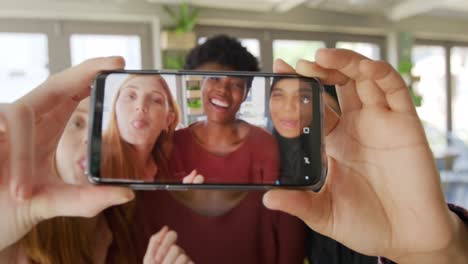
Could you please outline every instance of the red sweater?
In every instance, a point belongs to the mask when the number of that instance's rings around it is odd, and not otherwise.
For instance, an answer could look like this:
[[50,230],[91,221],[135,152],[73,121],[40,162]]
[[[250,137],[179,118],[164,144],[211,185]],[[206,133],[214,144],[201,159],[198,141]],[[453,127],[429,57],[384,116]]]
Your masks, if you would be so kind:
[[[213,217],[203,216],[188,208],[176,200],[166,191],[153,191],[137,193],[136,218],[133,227],[136,238],[136,244],[139,260],[143,259],[150,236],[159,231],[165,224],[178,233],[178,245],[182,247],[195,263],[203,264],[218,263],[241,263],[245,264],[272,263],[296,264],[302,263],[305,255],[305,241],[306,231],[305,224],[297,218],[283,213],[266,209],[262,202],[263,191],[252,191],[232,209],[222,215]],[[188,128],[176,131],[174,139],[174,148],[170,166],[179,182],[185,176],[194,169],[205,177],[205,182],[238,183],[246,183],[252,180],[265,183],[273,183],[278,177],[278,150],[275,139],[267,132],[260,128],[252,126],[246,140],[237,150],[223,157],[214,155],[210,153],[197,143]]]
[[165,225],[179,234],[177,243],[195,263],[202,264],[235,263],[250,264],[273,264],[277,263],[288,264],[298,264],[303,263],[305,252],[305,243],[306,229],[304,223],[297,218],[277,211],[272,211],[265,208],[262,203],[263,192],[257,191],[252,191],[236,206],[222,215],[213,217],[203,216],[193,211],[177,201],[166,191],[138,192],[137,197],[135,221],[132,225],[134,234],[138,260],[142,261],[150,237]]
[[182,129],[175,132],[174,139],[174,146],[170,163],[172,174],[176,182],[181,182],[182,178],[188,175],[193,169],[197,169],[198,173],[204,176],[205,183],[227,183],[246,184],[250,183],[263,184],[273,184],[278,179],[279,171],[279,156],[277,143],[274,137],[266,131],[256,126],[250,126],[250,130],[245,140],[239,148],[225,156],[218,156],[207,151],[197,142],[189,128]]

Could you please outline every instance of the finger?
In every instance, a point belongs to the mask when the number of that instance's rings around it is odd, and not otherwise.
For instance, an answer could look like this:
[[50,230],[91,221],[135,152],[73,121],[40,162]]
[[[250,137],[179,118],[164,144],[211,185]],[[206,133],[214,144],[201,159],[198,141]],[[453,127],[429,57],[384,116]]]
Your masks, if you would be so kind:
[[284,73],[295,74],[296,72],[290,65],[283,60],[281,59],[277,59],[274,61],[273,68],[273,72],[276,73]]
[[316,63],[303,60],[299,60],[297,66],[297,72],[302,75],[310,77],[318,77],[324,84],[331,85],[336,85],[337,94],[340,107],[343,113],[344,113],[359,109],[363,106],[355,88],[355,83],[350,78],[339,71],[335,69],[326,69],[320,66]]
[[320,49],[316,54],[316,61],[318,65],[324,68],[338,71],[351,79],[345,84],[341,84],[337,86],[337,92],[342,111],[344,113],[356,110],[361,108],[362,104],[356,90],[356,81],[360,81],[365,78],[359,69],[360,61],[369,59],[364,56],[351,50],[339,49]]
[[182,254],[178,256],[174,263],[177,264],[181,264],[194,263],[190,261],[189,257],[185,254]]
[[368,58],[356,52],[350,50],[342,49],[319,49],[316,54],[316,63],[323,68],[332,70],[336,70],[341,73],[353,80],[359,80],[363,78],[363,76],[360,71],[359,68],[360,61]]
[[164,226],[161,230],[156,233],[157,234],[152,235],[149,241],[146,253],[144,257],[144,263],[153,263],[154,260],[156,255],[157,251],[161,244],[163,239],[169,230],[167,226]]
[[130,201],[134,198],[134,194],[130,189],[117,187],[103,186],[84,186],[70,185],[62,183],[51,183],[47,186],[43,186],[38,192],[37,197],[32,204],[32,211],[35,217],[42,219],[48,219],[53,217],[62,216],[93,217],[105,209],[109,207],[126,203]]
[[202,184],[204,181],[204,177],[201,175],[196,175],[193,181],[194,184]]
[[336,90],[340,107],[342,113],[352,112],[353,111],[358,110],[362,108],[362,103],[357,91],[355,81],[350,80],[350,81],[343,85],[338,85],[336,86]]
[[320,66],[316,62],[312,62],[305,60],[300,59],[296,65],[296,70],[298,74],[309,77],[316,77],[320,79],[323,84],[332,85],[344,85],[351,79],[342,73],[336,70],[332,70],[326,69]]
[[371,107],[384,108],[388,109],[389,107],[386,100],[384,92],[380,90],[376,83],[371,79],[364,79],[356,83],[357,88],[356,90],[362,105],[362,107],[368,108]]
[[177,258],[181,255],[183,255],[183,253],[180,247],[174,244],[172,245],[171,245],[166,256],[165,257],[163,261],[163,264],[174,264]]
[[193,170],[190,174],[184,177],[182,183],[187,184],[192,183],[197,173],[196,170]]
[[326,105],[324,107],[324,135],[326,136],[330,134],[335,128],[338,124],[340,119],[339,116],[330,106]]
[[65,101],[72,102],[78,102],[89,95],[92,83],[97,74],[102,71],[123,69],[125,63],[122,57],[110,57],[106,58],[100,58],[90,59],[76,66],[59,73],[51,76],[41,85],[23,97],[18,100],[32,107],[37,117],[51,110],[56,103]]
[[3,113],[5,117],[8,127],[7,137],[8,139],[8,146],[10,153],[9,175],[10,183],[10,190],[13,196],[21,200],[28,199],[32,194],[33,187],[35,182],[33,175],[34,163],[35,163],[33,150],[34,146],[34,114],[29,106],[19,103],[15,103],[9,105]]
[[316,193],[309,191],[281,190],[269,190],[263,197],[263,202],[266,207],[272,210],[279,210],[295,216],[304,221],[307,225],[315,230],[315,228],[326,234],[323,226],[330,222],[328,218],[330,211],[331,205],[330,201],[326,198],[327,196],[320,193]]
[[174,231],[172,230],[167,233],[162,242],[161,245],[158,250],[155,257],[156,262],[160,262],[164,259],[168,252],[170,247],[176,242],[177,238],[177,233]]
[[388,106],[394,111],[403,112],[414,111],[414,106],[408,89],[404,81],[400,75],[392,66],[385,62],[380,61],[362,60],[359,66],[360,70],[364,76],[374,81],[376,85],[375,89],[382,93]]

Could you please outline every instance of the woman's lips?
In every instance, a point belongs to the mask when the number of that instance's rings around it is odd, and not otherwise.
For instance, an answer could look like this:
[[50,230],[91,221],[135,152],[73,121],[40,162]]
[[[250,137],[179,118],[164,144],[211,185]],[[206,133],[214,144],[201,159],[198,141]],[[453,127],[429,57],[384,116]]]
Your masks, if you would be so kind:
[[147,127],[149,124],[146,120],[138,119],[133,121],[132,120],[131,124],[134,128],[139,129],[141,129]]
[[289,129],[296,129],[298,126],[299,125],[299,121],[297,120],[280,120],[280,123],[282,127]]

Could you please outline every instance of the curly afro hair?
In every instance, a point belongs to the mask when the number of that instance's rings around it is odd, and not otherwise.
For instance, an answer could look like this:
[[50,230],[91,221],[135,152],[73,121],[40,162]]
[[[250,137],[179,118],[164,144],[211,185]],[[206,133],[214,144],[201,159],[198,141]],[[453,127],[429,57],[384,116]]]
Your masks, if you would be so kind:
[[244,47],[241,44],[237,39],[224,35],[218,35],[211,38],[207,39],[205,43],[194,48],[190,51],[186,57],[184,69],[189,70],[193,70],[207,63],[217,63],[221,65],[230,67],[236,71],[259,71],[259,64],[257,59]]

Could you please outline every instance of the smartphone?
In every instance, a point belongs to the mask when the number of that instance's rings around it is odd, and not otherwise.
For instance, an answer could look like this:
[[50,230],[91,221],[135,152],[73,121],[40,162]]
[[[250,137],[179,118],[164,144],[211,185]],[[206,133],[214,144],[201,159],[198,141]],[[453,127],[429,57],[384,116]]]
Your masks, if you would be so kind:
[[[103,71],[95,79],[91,97],[90,124],[87,158],[87,172],[90,183],[125,186],[135,189],[157,189],[176,190],[199,189],[240,189],[244,190],[282,188],[304,189],[318,191],[325,182],[326,172],[324,148],[322,95],[323,87],[317,78],[308,78],[296,75],[253,72],[162,71],[129,71]],[[191,182],[190,177],[196,174],[201,175],[196,182]]]

